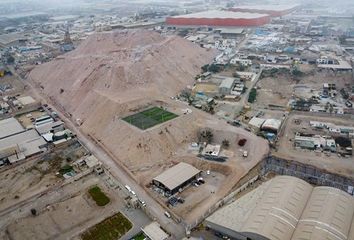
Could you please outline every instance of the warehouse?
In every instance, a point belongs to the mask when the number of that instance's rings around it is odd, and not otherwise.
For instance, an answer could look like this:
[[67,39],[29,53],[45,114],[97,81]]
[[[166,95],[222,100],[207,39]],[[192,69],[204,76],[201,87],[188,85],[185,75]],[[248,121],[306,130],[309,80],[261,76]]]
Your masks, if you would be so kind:
[[270,22],[270,16],[266,14],[251,13],[237,12],[227,11],[214,10],[208,11],[195,13],[184,15],[168,17],[166,20],[166,24],[176,26],[183,26],[187,27],[198,26],[211,26],[209,27],[218,26],[226,27],[249,26],[261,26],[266,24]]
[[163,189],[166,192],[173,194],[179,191],[185,187],[197,178],[201,172],[201,171],[197,169],[191,165],[183,162],[181,162],[176,165],[163,172],[163,173],[159,175],[153,179],[153,184],[158,187]]
[[0,139],[3,139],[8,137],[25,131],[25,130],[19,122],[14,118],[9,118],[0,121]]
[[221,83],[219,86],[219,93],[225,95],[229,95],[234,86],[235,80],[234,78],[225,78]]
[[34,129],[16,134],[0,140],[0,159],[8,159],[10,163],[13,163],[42,152],[45,150],[46,143],[44,139],[40,136],[38,134]]
[[268,132],[277,133],[279,130],[281,126],[282,121],[277,119],[266,119],[264,123],[262,125],[261,130],[268,131]]
[[16,46],[16,45],[25,43],[27,41],[27,37],[24,36],[26,35],[19,33],[9,33],[11,34],[6,34],[0,35],[0,47],[7,47]]
[[206,219],[206,225],[211,229],[224,235],[237,239],[244,240],[248,239],[257,240],[279,239],[284,240],[317,239],[324,239],[337,240],[353,239],[354,235],[354,225],[352,221],[354,214],[354,198],[350,195],[343,191],[332,187],[314,187],[301,179],[289,176],[277,176],[261,185],[257,188],[238,199],[230,204],[225,206]]
[[271,16],[272,17],[278,17],[286,15],[296,10],[299,6],[300,5],[250,5],[246,6],[240,6],[234,7],[230,9],[229,10],[237,12],[246,12],[250,13],[267,14]]
[[215,32],[219,32],[222,37],[225,38],[236,38],[243,37],[245,34],[245,30],[242,28],[219,28],[221,29],[216,29]]

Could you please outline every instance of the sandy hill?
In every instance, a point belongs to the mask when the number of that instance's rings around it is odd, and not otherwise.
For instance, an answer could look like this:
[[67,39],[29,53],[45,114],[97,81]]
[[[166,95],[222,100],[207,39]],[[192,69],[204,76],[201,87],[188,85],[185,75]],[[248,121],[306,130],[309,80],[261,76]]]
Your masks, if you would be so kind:
[[[29,79],[33,81],[59,106],[72,115],[73,119],[79,119],[83,121],[82,128],[85,132],[98,139],[128,167],[136,168],[136,159],[144,158],[148,165],[162,160],[173,153],[187,137],[195,134],[196,124],[186,126],[186,118],[179,118],[165,124],[174,128],[162,134],[158,129],[143,132],[122,121],[121,118],[133,112],[151,105],[159,106],[164,105],[181,115],[181,105],[170,100],[170,96],[175,96],[180,90],[193,83],[195,75],[199,73],[201,66],[211,61],[216,53],[212,51],[208,51],[182,38],[174,36],[163,36],[155,32],[144,30],[110,32],[92,35],[75,50],[50,62],[37,67],[29,74]],[[190,116],[191,122],[198,122],[196,116]]]
[[[184,148],[191,142],[196,140],[197,133],[200,128],[209,127],[222,131],[221,135],[235,141],[239,137],[244,137],[251,134],[244,132],[240,134],[234,128],[206,113],[194,110],[192,114],[183,115],[183,110],[189,106],[170,99],[171,96],[175,96],[180,90],[193,83],[195,75],[199,73],[201,66],[211,61],[215,53],[201,48],[179,37],[171,36],[165,37],[155,32],[142,30],[123,31],[93,35],[80,45],[76,50],[58,58],[53,61],[35,68],[30,74],[30,79],[39,85],[45,93],[75,119],[81,119],[83,123],[81,127],[83,131],[101,143],[132,171],[138,175],[142,171],[148,173],[158,172],[161,166],[166,165],[179,149]],[[177,118],[144,131],[124,122],[121,118],[150,106],[163,106],[180,116]],[[263,154],[264,148],[259,154]]]
[[46,93],[64,106],[67,111],[73,114],[81,108],[81,102],[95,102],[97,96],[119,102],[127,102],[144,97],[155,96],[172,96],[188,85],[193,83],[194,76],[199,72],[202,65],[211,61],[214,56],[213,51],[207,51],[179,37],[173,36],[165,37],[155,32],[144,30],[135,30],[131,31],[121,31],[110,33],[95,34],[82,43],[76,50],[58,58],[33,70],[30,75],[31,79],[40,84]]

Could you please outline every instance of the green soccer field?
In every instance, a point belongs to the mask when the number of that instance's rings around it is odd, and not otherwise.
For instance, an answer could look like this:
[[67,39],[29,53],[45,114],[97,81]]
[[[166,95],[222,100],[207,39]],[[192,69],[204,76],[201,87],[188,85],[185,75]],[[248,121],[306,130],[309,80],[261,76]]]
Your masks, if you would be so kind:
[[158,107],[153,107],[138,113],[131,115],[127,117],[123,118],[123,120],[139,128],[144,130],[152,127],[159,124],[170,120],[179,116],[175,114]]

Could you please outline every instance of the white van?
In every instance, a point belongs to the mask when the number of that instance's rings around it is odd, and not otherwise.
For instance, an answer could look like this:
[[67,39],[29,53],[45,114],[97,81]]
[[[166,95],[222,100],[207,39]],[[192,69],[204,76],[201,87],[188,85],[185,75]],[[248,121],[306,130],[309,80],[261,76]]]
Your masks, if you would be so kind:
[[131,192],[131,188],[127,185],[125,185],[125,188],[130,192]]
[[248,157],[248,152],[246,151],[243,152],[243,157],[246,157],[244,158]]
[[171,215],[166,211],[165,210],[164,214],[167,218],[171,218]]

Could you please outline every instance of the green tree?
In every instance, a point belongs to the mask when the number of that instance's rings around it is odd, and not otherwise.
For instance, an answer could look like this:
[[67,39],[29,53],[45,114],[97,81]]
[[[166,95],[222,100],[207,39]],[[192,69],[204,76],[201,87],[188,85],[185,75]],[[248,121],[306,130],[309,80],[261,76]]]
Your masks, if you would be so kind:
[[201,67],[202,71],[203,72],[207,72],[209,67],[209,65],[207,64],[205,65],[204,65]]
[[199,131],[198,136],[198,141],[201,142],[207,142],[208,144],[212,142],[213,138],[213,133],[211,129],[207,128],[205,129],[203,129]]
[[227,148],[231,145],[230,144],[229,140],[225,139],[222,141],[222,146],[226,148]]
[[208,70],[211,72],[216,73],[221,71],[222,69],[220,65],[215,64],[211,64],[211,66],[210,64]]

